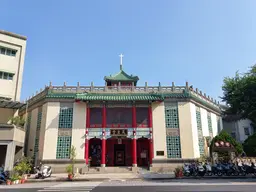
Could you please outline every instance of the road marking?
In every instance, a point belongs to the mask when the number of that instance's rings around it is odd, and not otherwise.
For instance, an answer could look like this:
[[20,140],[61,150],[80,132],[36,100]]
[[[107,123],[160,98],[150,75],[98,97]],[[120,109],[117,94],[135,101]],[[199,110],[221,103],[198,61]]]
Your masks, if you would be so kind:
[[79,191],[89,192],[102,183],[103,182],[67,182],[63,183],[57,184],[56,185],[48,187],[46,187],[42,189],[38,190],[38,192],[54,192],[61,191],[65,192],[66,191],[70,192],[71,190],[75,192],[81,192]]

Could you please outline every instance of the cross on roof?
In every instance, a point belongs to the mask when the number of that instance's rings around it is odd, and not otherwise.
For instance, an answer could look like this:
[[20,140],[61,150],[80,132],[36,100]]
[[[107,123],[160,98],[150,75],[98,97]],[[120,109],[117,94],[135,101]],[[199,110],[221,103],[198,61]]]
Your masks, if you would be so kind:
[[120,70],[122,70],[122,62],[124,55],[122,53],[119,55],[120,59]]

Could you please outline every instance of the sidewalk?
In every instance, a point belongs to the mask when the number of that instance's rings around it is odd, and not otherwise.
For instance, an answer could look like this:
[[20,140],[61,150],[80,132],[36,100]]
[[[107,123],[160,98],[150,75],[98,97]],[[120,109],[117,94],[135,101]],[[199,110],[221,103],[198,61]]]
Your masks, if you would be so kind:
[[[131,173],[114,173],[102,174],[98,173],[96,174],[85,174],[83,175],[79,174],[75,175],[74,179],[72,180],[77,181],[97,181],[114,180],[131,180],[140,179],[140,175],[139,174]],[[62,173],[64,174],[51,174],[53,175],[49,178],[41,179],[35,179],[35,175],[31,175],[28,179],[27,182],[31,183],[34,182],[54,182],[63,181],[67,181],[67,173]]]

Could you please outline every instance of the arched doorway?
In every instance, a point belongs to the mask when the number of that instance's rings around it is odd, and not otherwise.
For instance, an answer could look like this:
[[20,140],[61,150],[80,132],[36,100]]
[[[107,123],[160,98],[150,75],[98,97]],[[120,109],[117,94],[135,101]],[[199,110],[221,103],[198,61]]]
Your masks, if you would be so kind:
[[91,166],[100,166],[101,164],[101,154],[102,144],[101,139],[95,138],[89,140],[89,156],[91,160],[90,165]]
[[137,139],[137,165],[141,167],[148,167],[149,165],[149,140],[146,138],[141,138]]
[[107,139],[106,146],[106,165],[109,166],[131,166],[132,164],[132,153],[131,148],[132,140],[128,138],[114,138],[116,137]]

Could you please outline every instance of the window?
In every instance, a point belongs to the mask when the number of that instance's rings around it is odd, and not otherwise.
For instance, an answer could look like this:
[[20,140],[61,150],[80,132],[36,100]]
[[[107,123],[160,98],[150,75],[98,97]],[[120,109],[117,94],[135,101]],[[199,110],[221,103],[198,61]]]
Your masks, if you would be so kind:
[[0,47],[0,54],[11,56],[15,57],[16,55],[17,50],[15,50],[3,47]]
[[7,48],[6,55],[11,56],[11,51],[12,50],[8,49]]
[[250,135],[249,128],[248,127],[244,127],[244,131],[245,135],[248,135],[246,136]]
[[235,140],[236,138],[236,132],[232,132],[231,135]]
[[4,79],[8,79],[8,73],[4,73],[3,78]]
[[0,79],[10,80],[14,80],[13,79],[14,74],[1,71],[0,72]]
[[67,107],[62,107],[60,108],[59,119],[59,128],[72,128],[73,118],[73,108]]
[[0,48],[0,52],[1,54],[5,54],[6,50],[5,48],[1,47]]
[[16,51],[14,50],[11,51],[11,56],[15,56],[16,55]]
[[8,74],[8,80],[12,80],[13,78],[13,74]]

